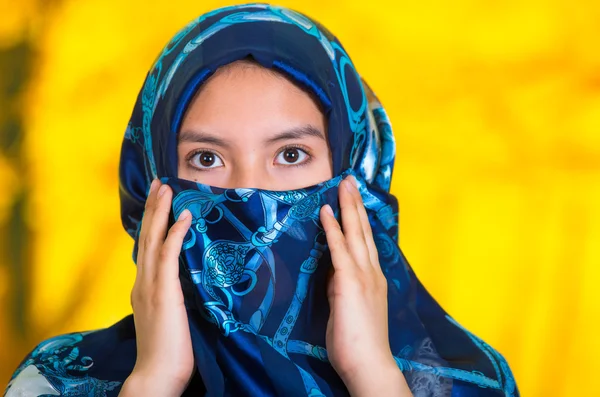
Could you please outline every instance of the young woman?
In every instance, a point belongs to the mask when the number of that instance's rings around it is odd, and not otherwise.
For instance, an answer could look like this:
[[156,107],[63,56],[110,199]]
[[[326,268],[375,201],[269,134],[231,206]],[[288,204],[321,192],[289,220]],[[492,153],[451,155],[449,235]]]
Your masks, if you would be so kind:
[[176,35],[156,59],[140,93],[121,149],[120,188],[123,225],[135,241],[134,256],[138,271],[131,297],[134,314],[105,330],[57,336],[38,345],[16,371],[5,395],[134,396],[206,395],[211,396],[519,396],[514,380],[504,357],[450,318],[421,285],[397,245],[397,202],[389,192],[395,150],[392,130],[383,108],[358,74],[340,43],[323,26],[292,10],[261,4],[226,7],[201,16]]

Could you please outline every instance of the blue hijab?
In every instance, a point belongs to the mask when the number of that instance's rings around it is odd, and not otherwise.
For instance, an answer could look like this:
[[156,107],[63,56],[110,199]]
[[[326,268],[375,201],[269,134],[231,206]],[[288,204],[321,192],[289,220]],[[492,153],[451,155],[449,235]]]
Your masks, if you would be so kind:
[[[161,52],[147,76],[136,103],[123,143],[119,173],[122,222],[135,241],[134,260],[145,203],[152,178],[158,177],[174,189],[171,222],[186,208],[194,218],[180,255],[180,271],[197,369],[185,395],[229,396],[345,396],[349,393],[329,362],[324,339],[329,310],[326,294],[327,274],[332,265],[318,213],[321,205],[330,204],[338,216],[337,187],[345,175],[355,175],[365,204],[388,285],[390,346],[414,396],[518,396],[516,384],[506,361],[498,352],[454,321],[424,289],[398,247],[398,210],[396,198],[389,193],[395,150],[393,131],[382,105],[356,71],[341,43],[321,25],[292,10],[263,4],[254,4],[221,8],[198,18],[180,31]],[[184,114],[198,89],[221,65],[248,58],[285,75],[316,98],[327,117],[334,178],[318,185],[291,191],[271,191],[256,189],[221,189],[177,178],[177,136]],[[17,392],[28,379],[38,393],[85,396],[116,396],[135,363],[135,332],[131,315],[109,328],[94,332],[63,335],[43,342],[24,360],[12,379],[8,392]]]

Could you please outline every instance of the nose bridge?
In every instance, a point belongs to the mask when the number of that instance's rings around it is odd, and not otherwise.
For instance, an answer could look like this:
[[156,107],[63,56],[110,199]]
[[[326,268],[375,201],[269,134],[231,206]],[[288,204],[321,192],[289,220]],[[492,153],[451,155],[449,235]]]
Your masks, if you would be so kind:
[[259,174],[262,173],[257,169],[256,165],[241,164],[233,170],[230,183],[230,188],[261,188],[259,180],[260,180]]
[[268,188],[270,179],[264,162],[256,151],[248,150],[239,155],[232,168],[228,185],[229,188],[259,188],[263,189]]

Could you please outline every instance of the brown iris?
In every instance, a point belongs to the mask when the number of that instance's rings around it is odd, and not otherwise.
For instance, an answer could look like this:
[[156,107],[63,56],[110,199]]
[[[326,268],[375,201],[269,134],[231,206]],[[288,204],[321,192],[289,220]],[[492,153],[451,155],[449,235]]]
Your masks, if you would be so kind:
[[215,157],[214,153],[208,152],[204,152],[200,154],[199,163],[204,167],[209,167],[215,164]]
[[283,153],[284,160],[289,163],[294,163],[298,160],[300,155],[298,149],[294,148],[289,148],[291,149],[286,149]]

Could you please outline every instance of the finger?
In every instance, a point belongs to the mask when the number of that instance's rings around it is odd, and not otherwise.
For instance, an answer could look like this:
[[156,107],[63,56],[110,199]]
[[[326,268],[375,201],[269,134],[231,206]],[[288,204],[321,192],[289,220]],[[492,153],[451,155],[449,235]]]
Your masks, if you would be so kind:
[[361,224],[358,212],[355,194],[356,188],[351,180],[347,178],[340,184],[339,197],[341,210],[342,226],[343,233],[345,237],[350,251],[357,265],[363,267],[370,266],[370,264],[365,262],[370,262],[369,254]]
[[[362,228],[364,237],[368,250],[372,265],[379,269],[380,269],[378,258],[378,252],[374,240],[374,238],[368,215],[365,208],[361,195],[358,189],[354,189],[354,195],[356,202],[357,209],[361,223]],[[353,181],[357,187],[356,179],[352,176]]]
[[158,179],[154,179],[151,184],[145,204],[144,212],[142,218],[141,223],[140,232],[138,236],[138,242],[137,265],[138,272],[143,272],[143,268],[145,247],[145,241],[147,233],[151,219],[151,213],[152,203],[154,199],[156,191],[159,188],[160,182]]
[[[335,218],[332,210],[329,205],[324,205],[320,211],[320,217],[326,236],[328,247],[331,255],[334,271],[342,271],[354,268],[353,264],[352,266],[353,259],[349,253],[345,237],[338,222]],[[349,264],[351,266],[345,266]]]
[[179,216],[176,222],[170,229],[161,250],[158,268],[156,273],[160,280],[179,280],[179,258],[182,248],[184,239],[191,225],[192,219],[190,211],[185,209]]
[[157,191],[155,199],[151,204],[149,223],[144,238],[144,270],[148,278],[155,279],[160,251],[164,243],[168,228],[169,214],[170,214],[172,190],[168,185],[161,185]]
[[335,283],[334,285],[335,280],[334,279],[335,271],[333,267],[331,267],[328,273],[327,278],[327,294],[328,302],[330,306],[330,310],[333,311],[334,306],[335,307],[334,303],[335,297]]

